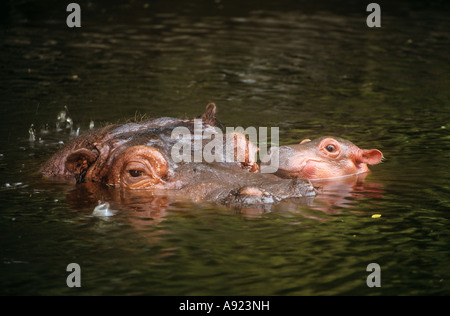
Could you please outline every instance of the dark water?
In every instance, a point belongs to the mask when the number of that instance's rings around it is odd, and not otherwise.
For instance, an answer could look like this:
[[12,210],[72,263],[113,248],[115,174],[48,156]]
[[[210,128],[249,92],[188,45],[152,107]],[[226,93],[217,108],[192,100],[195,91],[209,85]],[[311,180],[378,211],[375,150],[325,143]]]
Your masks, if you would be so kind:
[[[444,2],[399,1],[395,4],[381,2],[382,28],[372,30],[366,26],[367,2],[347,1],[277,1],[198,1],[80,1],[82,28],[70,30],[66,25],[66,3],[59,1],[7,1],[1,4],[0,43],[0,294],[27,295],[117,294],[176,295],[450,295],[450,33],[449,6]],[[347,193],[328,192],[310,203],[281,205],[270,212],[252,214],[211,206],[151,199],[111,201],[117,213],[109,218],[93,216],[92,196],[69,184],[46,182],[35,172],[48,157],[72,137],[66,123],[56,130],[57,114],[64,110],[73,121],[72,133],[87,130],[91,120],[98,126],[146,114],[150,116],[196,117],[211,100],[219,106],[220,118],[228,126],[279,126],[283,144],[323,135],[334,135],[351,140],[363,148],[379,148],[385,155],[384,163],[373,167],[363,186]],[[73,261],[81,266],[82,288],[68,288],[66,266]],[[381,288],[368,288],[366,266],[373,261],[381,266]],[[36,129],[36,141],[29,142],[29,127]]]

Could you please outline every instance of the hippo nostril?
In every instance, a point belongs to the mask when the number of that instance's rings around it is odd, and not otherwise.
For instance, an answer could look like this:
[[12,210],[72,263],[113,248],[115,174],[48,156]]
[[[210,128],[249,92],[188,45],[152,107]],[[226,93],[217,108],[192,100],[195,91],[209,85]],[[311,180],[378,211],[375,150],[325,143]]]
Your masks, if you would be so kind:
[[241,195],[259,196],[261,196],[265,193],[264,192],[257,188],[253,187],[247,187],[243,189],[238,193]]
[[257,187],[249,186],[248,187],[244,187],[237,190],[231,192],[222,202],[223,204],[244,206],[242,205],[251,205],[270,204],[275,202],[275,199],[270,193],[263,189]]

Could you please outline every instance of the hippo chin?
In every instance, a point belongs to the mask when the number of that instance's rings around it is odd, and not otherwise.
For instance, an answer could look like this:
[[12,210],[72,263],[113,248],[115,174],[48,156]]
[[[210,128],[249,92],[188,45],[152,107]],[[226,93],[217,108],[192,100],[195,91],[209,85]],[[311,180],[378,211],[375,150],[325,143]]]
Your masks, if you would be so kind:
[[[347,140],[330,136],[326,136],[313,140],[305,139],[299,144],[280,147],[278,153],[279,167],[275,174],[284,178],[300,178],[314,180],[322,180],[337,179],[342,177],[358,175],[369,171],[368,165],[374,165],[379,163],[383,160],[383,155],[378,149],[365,150],[360,148]],[[263,171],[265,167],[263,163],[261,167]]]
[[[146,191],[152,194],[162,194],[182,197],[195,201],[209,201],[227,205],[246,204],[273,203],[286,198],[296,197],[315,196],[315,191],[308,180],[290,179],[283,179],[274,175],[258,173],[259,167],[255,160],[257,148],[243,134],[235,133],[228,135],[216,133],[214,137],[223,137],[224,149],[215,162],[186,162],[175,159],[173,154],[175,147],[180,144],[180,139],[172,136],[177,128],[193,132],[197,129],[214,134],[219,123],[216,119],[216,106],[210,103],[201,117],[200,127],[193,121],[167,117],[149,120],[143,122],[109,126],[89,132],[74,139],[47,161],[41,169],[43,175],[50,178],[62,178],[80,184],[85,183],[103,185],[121,190]],[[210,139],[196,139],[195,132],[183,138],[184,144],[193,144],[200,141],[201,149],[205,147]],[[241,152],[245,153],[242,159],[227,160],[228,155],[227,148],[231,141],[233,150],[231,155]],[[192,155],[196,154],[194,145],[192,150]]]

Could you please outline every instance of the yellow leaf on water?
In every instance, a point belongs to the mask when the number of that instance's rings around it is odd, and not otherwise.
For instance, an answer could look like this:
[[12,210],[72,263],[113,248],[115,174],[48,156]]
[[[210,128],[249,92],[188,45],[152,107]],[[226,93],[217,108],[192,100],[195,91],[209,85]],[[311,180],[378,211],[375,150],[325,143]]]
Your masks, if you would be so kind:
[[379,218],[383,215],[379,214],[374,214],[370,217],[375,218]]

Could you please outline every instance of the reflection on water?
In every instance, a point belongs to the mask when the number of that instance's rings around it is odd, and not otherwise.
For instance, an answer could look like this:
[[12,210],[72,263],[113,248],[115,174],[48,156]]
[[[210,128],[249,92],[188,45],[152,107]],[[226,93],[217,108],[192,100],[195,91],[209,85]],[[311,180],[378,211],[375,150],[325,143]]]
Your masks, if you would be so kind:
[[[367,29],[365,7],[352,0],[341,1],[339,7],[330,2],[285,1],[273,3],[203,0],[195,3],[183,1],[78,2],[82,9],[82,27],[76,30],[65,27],[66,9],[51,2],[9,1],[2,5],[0,25],[3,36],[0,45],[0,232],[1,294],[75,294],[65,283],[67,265],[74,261],[82,267],[82,288],[76,294],[225,295],[380,294],[449,294],[450,176],[448,165],[450,157],[449,31],[448,4],[441,2],[403,1],[382,5],[382,28]],[[88,130],[94,121],[96,128],[145,114],[149,117],[195,117],[211,101],[218,103],[220,117],[225,126],[280,126],[282,144],[296,143],[299,139],[335,135],[350,140],[363,148],[380,148],[386,158],[383,164],[374,166],[365,179],[351,178],[338,182],[316,184],[320,193],[314,200],[286,201],[268,209],[231,210],[211,204],[201,205],[160,196],[121,193],[99,188],[44,181],[36,172],[44,161],[74,135]],[[367,263],[379,262],[382,272],[382,288],[370,290],[365,283]],[[108,205],[114,216],[93,216],[99,203]],[[65,110],[65,121],[60,115]]]
[[314,181],[313,184],[317,189],[319,194],[315,199],[315,203],[311,207],[325,211],[323,212],[334,214],[340,208],[352,207],[355,201],[368,198],[379,199],[383,198],[383,188],[380,183],[365,181],[368,174],[367,173],[357,175],[333,180],[321,181]]
[[154,225],[158,223],[164,218],[172,200],[173,203],[175,200],[163,195],[154,195],[154,193],[144,190],[122,190],[91,183],[84,184],[75,186],[67,195],[66,202],[74,208],[84,210],[89,209],[93,210],[93,215],[100,216],[113,216],[121,210],[126,210],[131,211],[140,217],[151,218]]
[[152,223],[157,224],[163,220],[173,205],[184,205],[188,208],[204,207],[208,205],[212,207],[234,211],[244,215],[256,216],[278,211],[301,212],[301,207],[306,207],[329,214],[338,214],[347,208],[352,208],[356,200],[369,198],[382,199],[383,195],[383,189],[379,183],[366,183],[365,179],[368,174],[366,173],[334,180],[313,181],[313,185],[319,194],[315,197],[295,198],[286,199],[276,203],[251,205],[245,204],[225,207],[213,202],[205,203],[199,202],[195,203],[187,198],[183,198],[169,190],[165,192],[155,192],[144,190],[117,189],[94,183],[84,183],[76,186],[68,192],[65,200],[72,208],[82,210],[93,209],[92,215],[100,217],[108,217],[117,215],[119,209],[134,212],[138,217],[152,218]]

